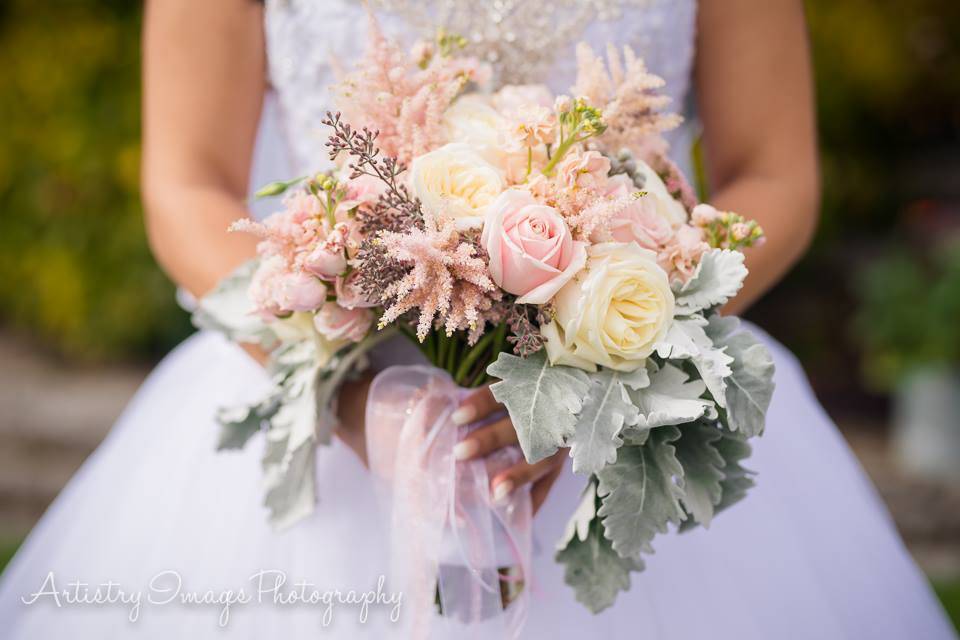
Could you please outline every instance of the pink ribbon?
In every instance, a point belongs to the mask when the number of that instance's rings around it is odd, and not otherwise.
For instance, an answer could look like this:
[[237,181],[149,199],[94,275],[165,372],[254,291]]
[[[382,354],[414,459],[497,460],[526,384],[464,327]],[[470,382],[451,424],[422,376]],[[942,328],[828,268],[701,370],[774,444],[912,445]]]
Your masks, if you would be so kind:
[[[457,462],[452,455],[453,447],[470,429],[453,425],[449,418],[467,391],[455,385],[448,373],[428,366],[393,366],[378,374],[371,385],[366,408],[367,455],[390,523],[391,581],[402,589],[410,638],[427,638],[441,629],[456,629],[459,638],[517,638],[526,618],[529,594],[532,520],[529,488],[514,490],[507,500],[492,502],[489,481],[494,474],[523,458],[518,447],[501,449],[485,459]],[[519,594],[505,607],[501,589],[519,588]],[[505,576],[498,570],[508,566],[520,576]],[[437,615],[437,595],[442,615]]]

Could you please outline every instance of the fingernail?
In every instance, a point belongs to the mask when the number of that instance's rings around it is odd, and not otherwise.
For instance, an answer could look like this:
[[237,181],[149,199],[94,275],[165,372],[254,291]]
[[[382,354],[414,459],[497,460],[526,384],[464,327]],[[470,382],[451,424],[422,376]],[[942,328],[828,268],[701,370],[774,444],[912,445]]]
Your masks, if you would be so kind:
[[513,481],[507,480],[495,485],[493,492],[493,501],[497,503],[503,502],[506,497],[513,491]]
[[476,454],[479,446],[477,441],[467,440],[457,444],[453,449],[453,454],[456,460],[463,461],[471,458]]
[[456,425],[463,425],[467,424],[473,420],[475,412],[475,410],[472,406],[466,405],[468,406],[462,406],[456,409],[451,415],[452,422]]

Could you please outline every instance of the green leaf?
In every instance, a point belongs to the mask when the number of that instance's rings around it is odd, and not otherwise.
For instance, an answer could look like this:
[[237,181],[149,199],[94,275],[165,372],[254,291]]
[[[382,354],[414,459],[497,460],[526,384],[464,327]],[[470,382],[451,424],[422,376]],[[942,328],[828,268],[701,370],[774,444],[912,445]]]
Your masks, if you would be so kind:
[[610,541],[605,538],[602,532],[603,526],[595,519],[589,530],[589,534],[584,541],[577,537],[573,538],[565,548],[557,552],[555,560],[564,566],[564,581],[574,589],[576,599],[595,614],[607,608],[613,604],[619,592],[630,589],[630,571],[642,571],[644,566],[641,560],[636,558],[622,558],[612,547]]
[[769,351],[755,336],[746,331],[740,331],[738,318],[715,315],[710,318],[707,330],[712,339],[732,357],[731,374],[727,380],[725,398],[729,428],[750,437],[758,435],[764,430],[765,416],[773,395],[775,366]]
[[490,387],[495,399],[506,406],[518,436],[519,443],[528,462],[534,463],[553,454],[573,436],[576,422],[575,415],[581,411],[583,401],[590,389],[589,379],[585,371],[565,366],[551,366],[543,350],[526,358],[522,358],[503,352],[487,369],[488,375],[501,379]]
[[681,501],[687,512],[691,514],[696,522],[708,527],[713,516],[715,506],[721,501],[725,461],[715,445],[722,436],[722,430],[714,424],[698,422],[680,427],[681,437],[675,444],[677,458],[683,468],[683,497]]
[[738,251],[714,249],[704,254],[692,277],[676,291],[675,301],[677,315],[689,314],[724,304],[738,293],[748,272],[744,264],[744,254]]
[[577,417],[575,430],[568,442],[573,463],[573,472],[589,475],[595,473],[608,464],[616,461],[618,447],[623,443],[619,435],[622,428],[636,423],[638,418],[638,410],[628,396],[619,372],[604,369],[589,375],[590,383],[589,392]]
[[641,446],[624,446],[620,448],[616,462],[607,466],[597,474],[599,480],[598,494],[603,502],[597,514],[602,518],[606,537],[611,540],[613,549],[622,557],[638,557],[641,552],[652,552],[651,542],[656,534],[666,532],[668,523],[678,524],[686,517],[680,501],[684,494],[677,482],[682,480],[683,469],[676,457],[673,442],[680,438],[680,430],[674,426],[666,426],[651,430],[647,443]]
[[670,364],[666,364],[651,376],[649,387],[629,392],[629,396],[639,411],[635,430],[647,429],[657,427],[691,422],[703,416],[713,405],[712,401],[700,398],[706,388],[702,380],[689,380],[689,376],[680,369]]
[[305,179],[305,175],[288,181],[275,181],[267,184],[260,188],[253,194],[255,199],[263,198],[281,195],[291,187],[297,185]]

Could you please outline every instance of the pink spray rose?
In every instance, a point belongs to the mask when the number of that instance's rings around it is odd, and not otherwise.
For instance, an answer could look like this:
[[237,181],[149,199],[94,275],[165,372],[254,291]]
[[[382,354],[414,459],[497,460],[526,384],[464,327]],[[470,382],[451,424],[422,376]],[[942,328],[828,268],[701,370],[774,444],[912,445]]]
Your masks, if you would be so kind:
[[377,306],[377,302],[369,300],[362,290],[357,282],[358,272],[353,270],[349,275],[338,277],[335,283],[335,290],[337,298],[337,303],[341,306],[348,309],[361,308],[367,308]]
[[286,311],[313,311],[325,303],[327,292],[327,288],[322,281],[308,273],[300,271],[285,274],[279,282],[278,297],[279,306]]
[[[637,197],[632,203],[610,218],[606,224],[613,241],[625,243],[635,241],[642,247],[656,251],[670,241],[674,234],[673,228],[656,210],[655,204],[649,196]],[[610,178],[606,196],[618,198],[630,195],[638,191],[630,178],[622,173]],[[593,238],[594,241],[601,241],[601,238]]]
[[327,302],[314,317],[314,325],[319,334],[332,341],[347,340],[355,342],[361,341],[367,334],[373,322],[373,313],[368,309],[360,308],[348,309],[333,302]]
[[337,223],[324,241],[320,243],[309,252],[303,261],[303,268],[313,275],[326,280],[332,280],[344,272],[347,266],[346,257],[344,252],[346,247],[348,238],[351,232],[351,227],[345,223]]
[[518,303],[544,304],[583,267],[586,261],[586,243],[574,241],[563,219],[555,209],[537,202],[529,192],[518,189],[511,189],[502,193],[487,209],[481,241],[490,258],[490,276],[496,284],[508,292],[519,296]]

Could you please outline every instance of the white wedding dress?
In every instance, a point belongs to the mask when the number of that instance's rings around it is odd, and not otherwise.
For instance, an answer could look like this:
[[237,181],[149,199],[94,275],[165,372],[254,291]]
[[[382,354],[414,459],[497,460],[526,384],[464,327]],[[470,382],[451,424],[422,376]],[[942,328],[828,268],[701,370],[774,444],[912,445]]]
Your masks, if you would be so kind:
[[[319,453],[316,480],[321,501],[314,515],[283,534],[270,530],[261,501],[259,439],[239,453],[215,453],[215,409],[251,396],[267,383],[260,367],[218,335],[200,332],[180,345],[152,373],[108,436],[55,501],[4,573],[0,587],[0,637],[11,640],[142,638],[397,638],[388,604],[373,605],[363,625],[356,605],[334,604],[326,627],[324,606],[251,602],[230,607],[226,626],[221,626],[221,605],[166,603],[179,575],[181,592],[220,598],[228,590],[256,591],[249,577],[261,570],[286,571],[285,593],[307,580],[317,592],[373,589],[386,569],[384,528],[380,526],[368,475],[351,451],[338,442]],[[775,359],[777,387],[764,436],[758,439],[749,466],[758,472],[757,485],[747,499],[720,515],[709,529],[658,537],[646,568],[610,609],[594,617],[575,601],[552,554],[583,482],[566,468],[535,521],[534,582],[525,638],[736,639],[945,640],[956,637],[934,596],[905,549],[877,495],[835,427],[816,400],[795,357],[762,333]],[[363,48],[366,24],[358,1],[267,0],[266,27],[272,86],[258,145],[254,184],[292,175],[326,157],[319,119],[328,106],[329,53],[347,62]],[[630,43],[665,80],[678,108],[687,105],[697,14],[695,0],[650,0],[625,6],[618,20],[592,22],[581,36],[595,44]],[[74,589],[92,599],[94,587],[110,580],[127,596],[142,591],[140,607],[125,603],[72,604]],[[557,51],[550,85],[565,91],[572,73],[572,44]],[[683,128],[671,138],[679,163],[686,164],[691,129]],[[45,589],[60,590],[59,602],[51,595],[35,595]],[[399,28],[400,21],[384,17],[388,29]],[[85,582],[91,591],[68,583]]]

